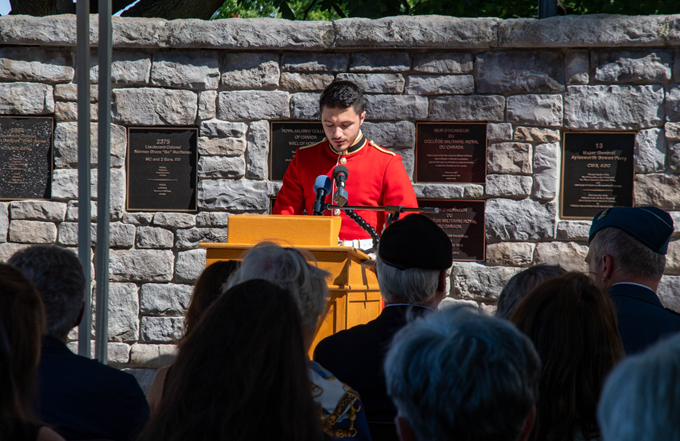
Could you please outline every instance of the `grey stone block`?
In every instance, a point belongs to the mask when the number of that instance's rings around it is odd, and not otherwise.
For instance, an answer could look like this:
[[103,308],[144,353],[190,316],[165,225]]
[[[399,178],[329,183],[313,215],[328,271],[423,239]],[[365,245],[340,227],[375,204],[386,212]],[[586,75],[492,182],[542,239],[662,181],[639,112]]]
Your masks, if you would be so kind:
[[10,242],[36,244],[55,244],[57,237],[57,228],[54,223],[47,222],[20,220],[11,220],[9,226],[9,238]]
[[7,240],[7,236],[9,228],[9,209],[8,211],[9,204],[4,202],[0,202],[0,243],[5,243]]
[[225,120],[245,120],[276,119],[278,118],[285,119],[290,117],[290,96],[287,92],[279,91],[243,91],[239,90],[237,91],[227,91],[219,93],[218,102],[218,118]]
[[331,74],[319,74],[297,73],[283,72],[280,77],[280,89],[296,92],[301,91],[320,91],[324,89],[334,80],[334,76]]
[[244,158],[240,156],[231,157],[221,156],[207,156],[199,158],[197,170],[199,178],[228,178],[237,179],[244,176],[246,164]]
[[680,142],[669,143],[668,154],[669,168],[674,172],[680,172]]
[[349,54],[321,53],[284,53],[281,59],[281,67],[283,71],[290,72],[341,72],[347,70],[349,63]]
[[566,52],[565,59],[565,71],[566,83],[567,85],[578,84],[588,84],[590,77],[590,70],[589,55],[587,50],[572,50]]
[[489,244],[486,248],[486,261],[487,265],[525,267],[530,265],[533,261],[533,255],[536,245],[532,243],[524,243],[502,242],[504,243]]
[[268,121],[255,121],[250,124],[247,140],[248,144],[245,157],[246,165],[246,170],[245,175],[247,179],[263,180],[268,178],[268,160],[270,133],[270,126]]
[[[78,173],[77,169],[57,169],[53,171],[52,190],[52,198],[56,200],[64,200],[77,199],[78,192],[77,188],[78,182]],[[120,169],[112,169],[110,173],[110,204],[112,216],[116,219],[121,218],[124,205],[126,185],[124,170]],[[97,183],[98,169],[91,169],[91,195],[93,199],[97,199]],[[96,214],[96,208],[94,208],[91,213]]]
[[[60,122],[55,125],[54,139],[55,165],[59,168],[73,168],[77,167],[78,161],[78,126],[77,122]],[[111,128],[111,142],[110,146],[111,150],[111,154],[110,159],[112,167],[124,167],[127,144],[126,128],[112,123]],[[91,152],[90,156],[91,166],[96,166],[98,163],[98,123],[90,123],[90,140]]]
[[178,317],[142,317],[141,324],[141,340],[145,342],[175,342],[182,338],[183,326],[184,318]]
[[407,175],[411,180],[414,172],[415,164],[415,156],[414,149],[408,148],[390,148],[389,150],[397,154],[401,159],[402,164]]
[[508,123],[487,123],[487,131],[486,135],[489,142],[496,141],[511,141],[513,138],[512,124]]
[[557,225],[557,239],[565,241],[585,241],[588,239],[591,222],[589,221],[560,221]]
[[191,125],[195,123],[198,107],[198,96],[196,92],[185,90],[173,90],[150,88],[124,89],[113,89],[112,110],[112,120],[117,123],[133,125]]
[[423,184],[415,183],[413,186],[417,198],[434,199],[475,199],[482,198],[484,194],[484,186],[475,184],[458,185],[456,184]]
[[136,244],[137,248],[144,249],[172,248],[174,243],[174,236],[173,232],[164,228],[148,226],[137,227]]
[[246,151],[246,139],[242,138],[211,138],[200,136],[198,142],[198,147],[199,155],[204,156],[240,156]]
[[672,121],[680,121],[680,85],[672,85],[668,87],[666,92],[665,103],[665,107],[667,120]]
[[198,109],[198,118],[201,120],[206,120],[216,118],[216,114],[217,91],[211,90],[207,90],[209,91],[204,91],[199,94]]
[[665,171],[666,165],[666,155],[667,153],[666,142],[663,129],[651,129],[641,130],[637,132],[635,140],[635,169],[636,173],[646,173],[661,172]]
[[676,276],[664,276],[661,280],[657,293],[664,307],[670,308],[676,311],[680,310],[680,298],[676,295],[680,290],[680,277]]
[[341,73],[337,75],[337,80],[350,81],[358,85],[364,93],[403,93],[405,81],[402,74],[378,73],[371,74],[349,73]]
[[680,140],[680,123],[672,123],[670,122],[665,124],[664,128],[665,134],[665,138],[668,140]]
[[111,283],[109,286],[108,321],[108,335],[110,341],[119,342],[136,342],[139,338],[139,311],[138,290],[136,285],[132,283]]
[[507,117],[509,121],[515,124],[525,124],[539,126],[545,126],[558,127],[562,126],[563,114],[563,108],[562,95],[516,95],[507,98]]
[[[78,114],[77,103],[73,102],[56,102],[54,112],[56,121],[78,121]],[[95,104],[90,104],[90,121],[98,121],[98,104],[94,103]]]
[[475,77],[477,81],[477,89],[479,93],[552,93],[564,91],[565,72],[564,67],[564,58],[562,53],[557,51],[546,51],[537,50],[524,52],[510,51],[501,51],[485,52],[477,55],[475,65]]
[[519,241],[553,239],[555,235],[557,206],[554,202],[542,202],[526,199],[516,201],[508,199],[488,199],[486,206],[486,214],[487,237],[490,242],[507,241]]
[[143,315],[162,316],[184,316],[190,302],[192,291],[191,285],[171,284],[161,284],[149,283],[142,285],[140,293],[140,310]]
[[200,136],[205,137],[234,138],[244,138],[248,127],[245,123],[222,121],[215,119],[205,121],[202,121],[200,125]]
[[55,105],[53,97],[53,87],[49,85],[37,83],[2,83],[0,86],[0,114],[7,115],[37,115],[53,113],[55,110]]
[[[11,217],[14,220],[34,220],[60,222],[64,220],[67,208],[67,204],[58,202],[42,201],[33,201],[27,200],[25,201],[14,201],[10,203]],[[6,213],[7,204],[3,204]]]
[[528,176],[524,176],[497,174],[491,174],[486,176],[486,184],[485,189],[488,196],[498,197],[521,198],[528,197],[531,193],[533,179]]
[[294,118],[308,120],[318,120],[321,118],[320,114],[319,103],[320,93],[297,93],[292,95],[290,101],[290,115]]
[[[123,217],[123,222],[127,224],[138,226],[149,225],[154,217],[153,213],[136,212],[134,213],[126,213]],[[77,216],[76,218],[71,220],[77,220]]]
[[672,54],[670,50],[656,49],[614,50],[608,49],[606,50],[595,50],[591,52],[591,58],[594,71],[594,78],[596,82],[611,83],[634,83],[665,82],[671,79],[671,72]]
[[110,257],[110,277],[112,281],[137,282],[168,282],[172,280],[174,267],[174,255],[172,251],[168,250],[134,250],[111,250]]
[[434,95],[445,95],[468,94],[474,93],[474,75],[410,75],[408,78],[408,83],[406,87],[406,93],[411,94]]
[[[149,84],[151,68],[152,66],[151,57],[148,53],[136,51],[122,50],[112,50],[111,73],[111,79],[113,84],[118,87],[133,86],[144,86]],[[94,83],[98,82],[98,58],[95,54],[91,57],[90,82]]]
[[6,243],[0,242],[0,262],[6,263],[7,261],[13,254],[22,249],[27,248],[30,244]]
[[534,264],[540,264],[559,265],[568,271],[572,271],[588,273],[588,266],[584,260],[588,252],[588,246],[583,244],[579,244],[571,242],[551,242],[549,243],[538,243],[534,255]]
[[413,70],[417,72],[440,74],[463,74],[472,73],[473,69],[473,58],[471,53],[463,52],[427,52],[423,53],[417,53],[413,55]]
[[220,78],[220,71],[216,51],[193,51],[189,52],[179,51],[171,51],[169,52],[158,52],[153,55],[153,62],[151,72],[151,83],[155,86],[190,89],[196,90],[217,89]]
[[195,283],[198,278],[206,267],[206,249],[197,249],[195,250],[183,251],[178,253],[175,268],[175,279],[180,282]]
[[365,95],[366,105],[367,119],[374,120],[415,120],[427,118],[428,112],[428,105],[427,98],[419,96],[389,95]]
[[[176,247],[181,250],[197,248],[201,242],[226,242],[227,238],[227,230],[223,228],[194,228],[190,229],[177,230],[177,240]],[[242,181],[234,181],[238,183]]]
[[497,298],[500,293],[511,277],[521,270],[521,268],[497,267],[487,266],[479,264],[468,264],[455,262],[452,268],[451,277],[451,295],[458,297],[471,299],[484,298]]
[[[54,87],[54,99],[58,101],[69,101],[73,102],[77,101],[77,84],[70,83],[68,84],[56,84]],[[94,103],[98,101],[98,85],[95,84],[90,86],[90,102]]]
[[[109,241],[110,248],[130,248],[134,246],[135,236],[135,226],[118,222],[114,222],[110,224]],[[58,228],[58,244],[65,246],[74,246],[78,245],[78,222],[61,222]],[[92,245],[96,247],[97,239],[97,224],[91,223],[91,234]]]
[[10,47],[0,47],[0,81],[31,81],[47,83],[69,83],[74,77],[73,61],[70,53],[59,49],[35,47]]
[[247,211],[266,211],[269,207],[269,201],[266,183],[261,181],[221,179],[215,180],[203,180],[199,181],[198,195],[199,207],[205,209],[221,209],[240,212]]
[[[176,345],[170,344],[133,344],[130,353],[130,363],[134,366],[138,366],[157,369],[170,366],[175,360],[178,350]],[[143,369],[146,370],[153,370],[151,369]]]
[[517,127],[515,130],[513,139],[516,141],[525,142],[552,143],[560,141],[560,131],[551,129],[531,127]]
[[235,89],[257,89],[277,87],[279,84],[280,71],[279,66],[279,55],[271,53],[231,53],[226,55],[223,67],[222,81],[222,85],[228,88]]
[[489,144],[487,151],[487,167],[489,173],[516,174],[531,174],[532,170],[532,145],[527,143],[508,142]]
[[378,123],[366,122],[362,125],[361,129],[363,133],[368,139],[373,141],[380,146],[385,147],[415,147],[415,124],[407,121],[401,121],[399,122],[382,122]]
[[471,96],[443,96],[430,99],[429,108],[429,120],[435,120],[474,121],[493,121],[502,122],[505,117],[505,98],[502,96],[487,96],[473,95]]
[[353,72],[401,72],[411,70],[411,60],[408,52],[391,52],[379,51],[377,52],[358,52],[352,53],[350,65],[349,71]]
[[153,218],[153,224],[159,226],[169,228],[190,228],[196,225],[196,216],[188,213],[157,212]]
[[551,200],[555,198],[557,194],[557,186],[559,174],[558,162],[560,153],[559,144],[542,144],[536,146],[534,150],[534,179],[533,198],[538,199]]
[[205,211],[200,213],[196,216],[196,225],[199,227],[227,227],[230,213],[222,212],[209,212]]
[[639,174],[635,176],[634,189],[634,206],[654,206],[666,210],[680,210],[680,175],[674,174]]
[[600,86],[568,86],[564,101],[564,125],[569,128],[576,129],[634,129],[655,127],[663,125],[664,111],[663,105],[664,97],[664,89],[658,85],[628,86]]

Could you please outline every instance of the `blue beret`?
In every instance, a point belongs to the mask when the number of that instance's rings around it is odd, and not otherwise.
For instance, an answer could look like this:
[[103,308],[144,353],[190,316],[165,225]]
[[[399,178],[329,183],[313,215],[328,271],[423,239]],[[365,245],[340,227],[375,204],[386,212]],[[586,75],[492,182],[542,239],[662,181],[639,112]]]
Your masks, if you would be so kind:
[[655,207],[613,207],[601,211],[595,215],[590,228],[588,243],[590,243],[597,232],[607,227],[617,227],[627,232],[655,252],[661,254],[666,254],[669,241],[674,231],[673,221],[670,215],[665,211]]
[[409,268],[414,268],[438,270],[442,270],[450,268],[452,264],[452,243],[447,234],[434,222],[426,216],[419,214],[411,214],[395,222],[385,229],[379,242],[378,255],[384,263],[402,270]]

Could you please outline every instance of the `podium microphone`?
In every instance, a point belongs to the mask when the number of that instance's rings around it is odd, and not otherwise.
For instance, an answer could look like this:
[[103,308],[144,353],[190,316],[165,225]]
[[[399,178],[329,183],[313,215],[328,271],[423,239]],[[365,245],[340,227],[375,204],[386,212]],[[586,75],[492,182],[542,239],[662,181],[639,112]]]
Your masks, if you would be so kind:
[[315,180],[314,189],[317,196],[313,206],[313,215],[318,216],[323,215],[323,211],[325,210],[325,206],[324,202],[326,195],[330,193],[332,187],[332,183],[331,179],[327,176],[323,175],[319,175]]
[[338,206],[343,207],[348,204],[348,194],[345,188],[347,177],[348,179],[348,170],[346,166],[343,165],[339,165],[334,168],[333,173],[333,178],[337,186],[337,190],[334,197],[334,201]]

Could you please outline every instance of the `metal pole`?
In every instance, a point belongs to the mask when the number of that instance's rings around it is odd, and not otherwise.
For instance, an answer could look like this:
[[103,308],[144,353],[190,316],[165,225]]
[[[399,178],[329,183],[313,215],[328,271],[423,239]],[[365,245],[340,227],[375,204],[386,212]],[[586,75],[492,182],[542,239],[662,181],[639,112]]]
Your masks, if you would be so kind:
[[91,345],[90,341],[91,329],[91,234],[90,153],[91,149],[90,142],[90,61],[89,16],[90,10],[89,1],[77,1],[77,69],[78,119],[78,254],[84,273],[86,290],[84,304],[84,313],[79,327],[78,342],[78,354],[85,357],[91,358]]
[[111,0],[99,0],[99,40],[98,55],[99,75],[98,140],[98,197],[96,267],[97,274],[96,293],[97,304],[96,327],[96,357],[102,364],[107,364],[108,330],[108,299],[109,277],[109,238],[110,204],[110,161],[111,89],[112,27],[112,11]]
[[538,7],[538,13],[539,19],[547,18],[552,17],[557,15],[557,0],[539,0]]

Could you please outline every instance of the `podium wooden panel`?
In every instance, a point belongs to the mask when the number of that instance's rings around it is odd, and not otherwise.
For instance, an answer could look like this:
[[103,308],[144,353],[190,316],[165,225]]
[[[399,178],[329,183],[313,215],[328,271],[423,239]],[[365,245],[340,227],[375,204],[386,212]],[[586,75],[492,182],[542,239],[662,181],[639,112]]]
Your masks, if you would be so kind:
[[[270,215],[266,216],[241,215],[229,217],[228,243],[200,243],[201,247],[206,248],[206,266],[221,260],[241,260],[247,251],[257,243],[266,240],[279,243],[283,246],[292,246],[308,251],[317,262],[318,267],[330,273],[327,283],[330,295],[326,310],[319,323],[310,351],[310,357],[318,341],[337,332],[372,320],[378,316],[382,309],[382,300],[373,266],[364,262],[370,259],[368,255],[351,247],[308,245],[311,238],[320,238],[327,244],[327,235],[316,230],[330,229],[335,238],[330,240],[337,244],[337,235],[340,217],[284,216]],[[229,240],[233,237],[240,239],[246,237],[254,241],[246,243],[233,243]],[[290,221],[295,221],[296,225],[291,231]],[[249,230],[235,233],[234,228]],[[279,231],[284,225],[286,230]],[[256,217],[255,222],[248,222]],[[306,244],[299,247],[299,243]]]

